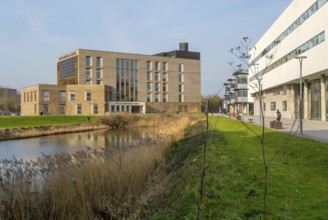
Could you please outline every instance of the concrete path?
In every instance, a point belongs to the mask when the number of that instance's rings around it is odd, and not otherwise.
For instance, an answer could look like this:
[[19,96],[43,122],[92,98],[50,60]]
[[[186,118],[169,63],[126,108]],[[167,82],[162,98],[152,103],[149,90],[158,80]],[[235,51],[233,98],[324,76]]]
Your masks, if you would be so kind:
[[[288,133],[291,132],[291,134],[319,141],[326,143],[328,143],[328,122],[311,120],[304,120],[303,123],[303,135],[300,135],[299,126],[299,120],[294,121],[290,119],[286,119],[282,118],[281,121],[283,124],[283,129],[279,129],[279,131]],[[251,119],[253,124],[254,123],[261,125],[261,120],[259,116],[255,116],[243,115],[242,120],[246,122],[250,122],[249,119]],[[272,117],[265,117],[264,123],[266,128],[270,128],[270,121],[272,121],[276,119]],[[213,114],[213,116],[222,116],[222,114]],[[223,115],[223,116],[228,117],[230,116]]]

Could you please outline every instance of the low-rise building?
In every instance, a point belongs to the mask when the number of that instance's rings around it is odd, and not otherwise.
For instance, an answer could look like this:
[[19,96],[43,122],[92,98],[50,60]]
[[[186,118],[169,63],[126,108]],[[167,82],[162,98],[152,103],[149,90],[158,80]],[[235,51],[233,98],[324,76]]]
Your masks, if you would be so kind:
[[[64,114],[71,115],[78,114],[87,115],[94,112],[101,114],[117,112],[144,113],[171,112],[200,112],[200,93],[201,89],[200,85],[201,81],[200,74],[200,53],[188,51],[188,43],[181,43],[179,50],[170,51],[152,55],[145,55],[81,49],[71,52],[57,58],[57,85],[39,85],[22,88],[22,115],[28,115],[47,114]],[[71,96],[75,96],[75,100],[70,100]]]

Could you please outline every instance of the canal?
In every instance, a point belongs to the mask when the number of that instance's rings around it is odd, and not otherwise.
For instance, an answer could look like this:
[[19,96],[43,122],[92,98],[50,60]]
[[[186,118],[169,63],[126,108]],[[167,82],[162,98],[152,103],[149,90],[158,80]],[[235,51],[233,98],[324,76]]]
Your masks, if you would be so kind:
[[88,148],[94,149],[111,148],[115,148],[123,146],[131,146],[140,144],[142,141],[143,145],[149,134],[149,129],[130,129],[121,131],[113,130],[100,130],[85,132],[72,133],[39,137],[23,139],[3,141],[0,141],[0,159],[10,159],[14,157],[18,159],[29,160],[33,160],[38,157],[42,157],[43,154],[47,154],[70,153],[81,150],[85,150]]

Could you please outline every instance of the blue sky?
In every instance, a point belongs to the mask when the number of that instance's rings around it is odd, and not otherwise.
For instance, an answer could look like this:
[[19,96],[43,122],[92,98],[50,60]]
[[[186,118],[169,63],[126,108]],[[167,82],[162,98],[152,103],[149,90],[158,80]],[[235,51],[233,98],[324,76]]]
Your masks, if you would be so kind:
[[234,61],[234,57],[227,51],[231,48],[237,46],[242,37],[249,36],[253,45],[279,16],[292,0],[204,0],[200,1],[182,0],[76,0],[58,0],[54,1],[36,0],[0,0],[0,68],[1,86],[19,89],[23,87],[43,83],[56,84],[56,57],[79,48],[142,54],[151,54],[178,49],[179,42],[189,42],[189,50],[201,52],[202,94],[204,95],[217,93],[226,79],[230,77],[233,70],[227,63]]

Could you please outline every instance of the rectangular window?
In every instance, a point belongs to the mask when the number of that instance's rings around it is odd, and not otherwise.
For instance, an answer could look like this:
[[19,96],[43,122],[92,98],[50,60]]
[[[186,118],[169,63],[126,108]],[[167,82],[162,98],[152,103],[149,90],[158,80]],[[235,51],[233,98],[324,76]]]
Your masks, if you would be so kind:
[[147,61],[147,70],[151,70],[151,61]]
[[[45,90],[43,92],[43,101],[49,101],[49,91]],[[32,101],[32,100],[31,99],[31,101]]]
[[65,115],[65,105],[60,105],[59,113],[62,115]]
[[48,104],[44,104],[42,107],[43,111],[42,110],[42,114],[47,115],[49,112],[49,108]]
[[184,102],[184,95],[183,94],[179,94],[179,102]]
[[90,68],[86,68],[86,79],[90,79],[91,77],[91,69]]
[[155,80],[155,81],[159,81],[159,73],[157,72],[155,72],[155,78],[154,76]]
[[147,93],[147,102],[151,102],[151,93]]
[[151,83],[149,82],[147,82],[147,91],[151,91]]
[[[179,83],[182,83],[184,80],[183,73],[179,73]],[[234,87],[233,86],[233,88],[234,88]]]
[[276,110],[276,102],[271,102],[270,105],[270,109],[272,110]]
[[159,91],[159,83],[157,81],[155,84],[155,91]]
[[85,101],[91,101],[91,92],[90,91],[86,91],[85,94]]
[[70,91],[70,101],[75,101],[75,92],[74,91]]
[[179,74],[180,73],[184,72],[183,64],[179,64],[178,67]]
[[165,83],[163,83],[163,92],[167,92],[167,84]]
[[287,111],[287,101],[283,101],[282,105],[283,103],[283,111]]
[[159,62],[156,61],[155,64],[155,70],[158,71],[159,69]]
[[90,67],[91,65],[91,57],[90,56],[86,56],[86,67]]
[[155,93],[155,102],[159,102],[159,94],[157,93]]
[[96,57],[96,67],[99,68],[102,66],[102,58],[100,57]]
[[65,91],[60,91],[59,94],[59,100],[62,101],[66,101],[66,95]]
[[179,87],[179,92],[182,93],[183,91],[183,84],[180,84]]
[[167,71],[167,63],[165,62],[163,62],[162,67],[162,71]]
[[147,72],[147,81],[151,81],[151,72]]
[[168,100],[168,95],[169,94],[165,93],[163,95],[163,102],[167,102]]
[[96,74],[96,78],[98,79],[102,78],[101,74],[102,76],[101,71],[100,69],[99,69],[97,69]]
[[34,91],[34,100],[37,101],[37,91]]
[[91,84],[91,80],[89,79],[87,80],[86,81],[86,85],[90,85]]
[[82,105],[81,104],[77,104],[76,107],[76,114],[82,114]]
[[93,114],[98,114],[98,105],[97,104],[93,104]]
[[102,80],[96,80],[96,84],[99,85],[103,84],[102,83]]
[[162,78],[164,82],[167,81],[167,73],[163,73],[162,76]]

